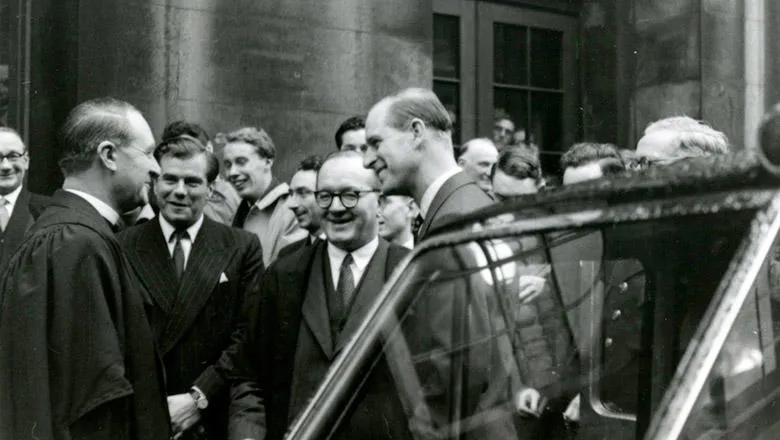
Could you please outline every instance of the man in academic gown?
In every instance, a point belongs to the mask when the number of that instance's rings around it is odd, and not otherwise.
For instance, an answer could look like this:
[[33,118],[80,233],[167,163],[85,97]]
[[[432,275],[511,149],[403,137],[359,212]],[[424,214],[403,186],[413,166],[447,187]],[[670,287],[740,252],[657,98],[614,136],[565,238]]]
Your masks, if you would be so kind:
[[27,150],[21,138],[15,130],[5,127],[0,127],[0,275],[4,272],[9,260],[21,243],[26,232],[32,225],[50,201],[49,197],[32,193],[23,187],[24,177],[29,166],[29,158]]
[[[327,238],[280,258],[269,267],[261,282],[262,295],[260,311],[250,324],[250,337],[246,346],[249,351],[251,380],[236,384],[232,390],[230,439],[281,439],[288,425],[312,396],[333,361],[359,326],[393,269],[408,251],[377,237],[377,183],[373,173],[363,168],[360,155],[354,152],[343,152],[325,160],[317,178],[318,204],[322,214],[322,224]],[[385,364],[381,362],[373,371],[363,392],[334,438],[362,439],[409,438],[408,425],[395,385]]]
[[175,433],[184,432],[184,438],[224,439],[226,434],[228,395],[227,379],[233,367],[235,351],[244,329],[239,323],[263,268],[261,247],[258,238],[253,234],[221,224],[205,216],[204,211],[210,191],[219,171],[218,159],[195,138],[185,135],[164,140],[154,152],[162,170],[154,186],[161,214],[145,224],[124,231],[119,237],[133,266],[150,295],[154,304],[149,316],[166,371],[169,408]]
[[63,157],[60,162],[65,178],[63,189],[56,192],[50,205],[39,218],[9,265],[1,287],[4,297],[0,321],[0,439],[58,439],[155,440],[170,438],[170,424],[165,400],[163,374],[145,311],[149,298],[141,289],[112,230],[120,214],[147,202],[149,182],[160,171],[153,156],[154,140],[148,124],[138,110],[125,102],[107,98],[84,102],[70,112],[62,130]]

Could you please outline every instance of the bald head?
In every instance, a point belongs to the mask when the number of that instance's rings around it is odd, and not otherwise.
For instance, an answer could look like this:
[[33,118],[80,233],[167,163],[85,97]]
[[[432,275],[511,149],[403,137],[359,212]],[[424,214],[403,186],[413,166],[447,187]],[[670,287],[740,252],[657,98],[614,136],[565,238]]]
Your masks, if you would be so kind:
[[490,191],[492,187],[491,178],[491,171],[498,159],[498,151],[495,145],[490,139],[484,138],[474,139],[464,144],[457,162],[463,169],[468,174],[472,177],[483,190]]

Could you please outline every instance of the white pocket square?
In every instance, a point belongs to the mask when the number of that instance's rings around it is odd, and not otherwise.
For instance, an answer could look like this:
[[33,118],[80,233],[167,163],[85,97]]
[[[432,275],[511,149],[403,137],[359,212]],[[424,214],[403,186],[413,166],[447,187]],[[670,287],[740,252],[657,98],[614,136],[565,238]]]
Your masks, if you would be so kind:
[[228,281],[228,279],[224,272],[220,274],[219,282],[220,284]]

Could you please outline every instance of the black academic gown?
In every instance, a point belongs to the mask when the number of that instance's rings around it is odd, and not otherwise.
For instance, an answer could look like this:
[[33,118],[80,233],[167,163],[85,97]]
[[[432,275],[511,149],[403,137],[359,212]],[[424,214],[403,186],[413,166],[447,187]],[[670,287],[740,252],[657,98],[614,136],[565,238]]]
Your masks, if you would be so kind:
[[77,195],[61,190],[54,194],[51,205],[43,212],[16,254],[11,260],[2,287],[4,300],[0,314],[0,439],[57,439],[156,440],[170,438],[170,427],[161,366],[155,351],[152,333],[146,318],[145,307],[150,298],[141,290],[109,225],[90,204]]

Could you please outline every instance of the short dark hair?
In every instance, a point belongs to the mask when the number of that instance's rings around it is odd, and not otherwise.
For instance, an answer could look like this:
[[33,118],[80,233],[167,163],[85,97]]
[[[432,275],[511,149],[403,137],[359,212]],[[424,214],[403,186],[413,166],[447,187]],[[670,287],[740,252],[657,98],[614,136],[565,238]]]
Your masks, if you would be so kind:
[[182,120],[178,120],[170,123],[164,128],[162,135],[161,140],[165,140],[177,137],[181,135],[187,135],[196,139],[201,142],[204,146],[210,142],[211,138],[203,127],[199,124]]
[[211,152],[197,139],[191,136],[185,134],[179,136],[165,139],[154,149],[154,157],[160,164],[163,157],[170,157],[180,159],[188,159],[197,155],[202,154],[206,157],[207,163],[206,177],[208,182],[211,183],[215,180],[219,172],[219,162],[215,155]]
[[590,163],[597,162],[603,159],[616,159],[624,168],[625,165],[617,147],[613,144],[609,143],[581,142],[573,145],[561,156],[561,170],[571,167],[579,167]]
[[276,149],[272,140],[265,130],[261,128],[251,127],[243,127],[227,134],[225,139],[226,143],[237,142],[241,142],[249,144],[253,146],[258,156],[268,159],[274,159],[276,154]]
[[495,174],[496,170],[501,170],[504,174],[517,179],[524,179],[531,178],[538,182],[542,180],[542,171],[540,161],[538,157],[517,146],[503,148],[496,163],[491,172],[491,179]]
[[443,132],[451,133],[453,129],[452,122],[446,109],[434,92],[428,89],[422,88],[408,88],[400,92],[388,99],[391,99],[386,116],[389,125],[399,130],[405,130],[409,121],[415,118],[422,120],[427,127]]
[[304,158],[299,164],[296,171],[311,171],[318,172],[323,162],[321,157],[317,155],[311,155]]
[[340,125],[335,134],[335,138],[336,148],[340,149],[343,143],[343,136],[345,132],[356,130],[365,129],[365,121],[362,117],[358,116],[354,116],[347,119]]
[[59,133],[60,142],[63,153],[59,165],[65,177],[88,170],[98,153],[97,146],[102,142],[109,141],[118,146],[122,146],[128,142],[132,134],[127,116],[133,112],[140,113],[135,107],[128,103],[114,98],[107,97],[94,99],[83,102],[70,111]]

